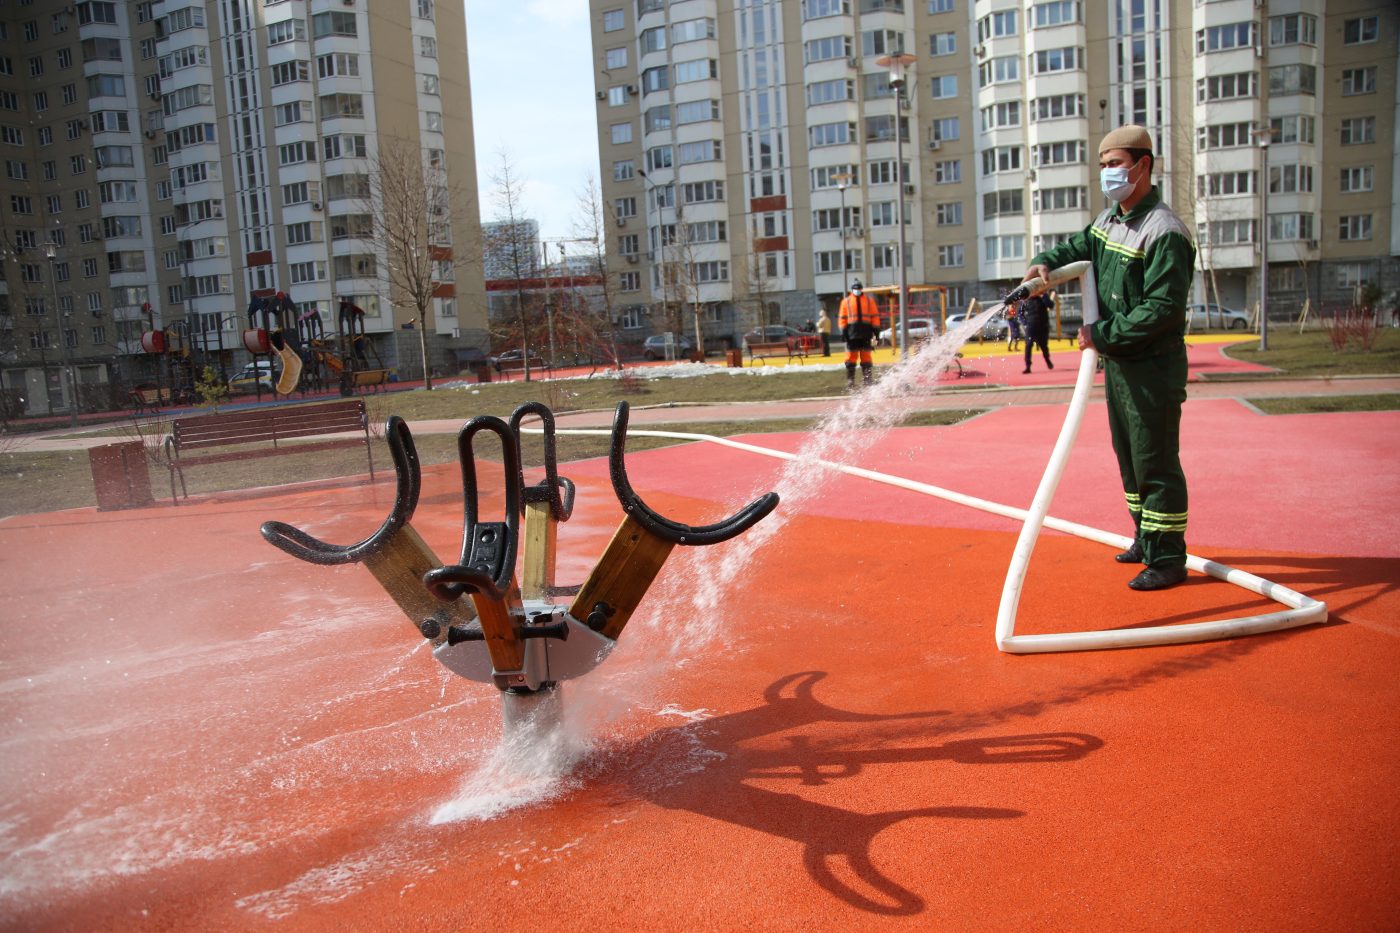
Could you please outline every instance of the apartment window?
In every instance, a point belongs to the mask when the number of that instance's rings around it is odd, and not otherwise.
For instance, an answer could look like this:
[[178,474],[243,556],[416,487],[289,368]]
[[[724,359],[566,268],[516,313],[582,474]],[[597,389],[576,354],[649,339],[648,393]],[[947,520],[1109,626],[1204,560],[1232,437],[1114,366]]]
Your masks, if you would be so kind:
[[609,32],[621,30],[625,27],[625,14],[623,10],[618,9],[603,12],[603,28],[604,32]]
[[707,182],[689,183],[682,185],[682,200],[686,204],[721,201],[724,199],[724,181],[708,181]]
[[1087,161],[1087,143],[1081,140],[1038,144],[1032,151],[1033,164],[1038,167],[1046,167],[1060,165],[1083,164]]
[[1225,246],[1255,242],[1255,220],[1225,220],[1198,225],[1198,241],[1204,241],[1214,246]]
[[1314,225],[1314,214],[1288,212],[1269,215],[1269,237],[1271,241],[1315,240]]
[[297,142],[279,146],[278,151],[279,165],[283,166],[308,162],[316,162],[316,156],[314,143],[308,142]]
[[1197,128],[1197,145],[1199,151],[1244,147],[1252,144],[1253,136],[1251,124],[1247,122],[1215,124]]
[[955,8],[955,0],[928,0],[928,12],[932,14],[953,12]]
[[1258,96],[1258,75],[1255,71],[1212,76],[1198,80],[1196,84],[1198,103],[1245,98],[1254,98]]
[[[899,225],[895,201],[878,201],[870,203],[869,208],[870,226],[875,227],[890,227]],[[905,203],[905,219],[907,223],[910,218],[910,211]]]
[[709,121],[715,121],[720,119],[720,105],[718,100],[711,99],[696,101],[682,102],[675,104],[675,122],[680,125]]
[[615,181],[623,181],[631,179],[635,176],[635,163],[633,159],[614,161],[612,176]]
[[986,132],[1000,128],[1021,126],[1020,101],[1008,101],[995,104],[981,109],[981,123],[982,131]]
[[945,32],[930,35],[930,55],[934,57],[956,54],[956,32]]
[[988,261],[1001,261],[1022,260],[1025,255],[1025,236],[1017,234],[993,236],[984,238],[984,258]]
[[1355,241],[1370,240],[1372,236],[1372,214],[1343,215],[1339,219],[1339,239],[1345,241]]
[[1250,171],[1233,171],[1197,176],[1197,192],[1199,197],[1222,197],[1255,194],[1257,173]]
[[1008,146],[1006,147],[993,147],[982,152],[982,168],[984,176],[1000,172],[1019,171],[1022,167],[1022,150],[1020,146]]
[[993,38],[1016,35],[1018,31],[1018,11],[1013,9],[994,12],[977,20],[977,34],[979,43],[983,43]]
[[1342,263],[1336,267],[1338,285],[1343,288],[1355,288],[1364,286],[1376,281],[1377,277],[1377,265],[1373,262]]
[[433,21],[435,17],[434,0],[417,0],[417,12],[419,17],[429,21]]
[[355,13],[333,11],[312,15],[313,34],[317,38],[336,36],[356,37],[358,33]]
[[1269,170],[1269,193],[1304,193],[1313,191],[1313,166],[1306,164],[1272,165]]
[[636,216],[636,201],[635,197],[622,197],[614,200],[614,213],[617,218],[624,219]]
[[160,219],[160,230],[163,235],[174,235],[177,229],[176,219],[174,215],[163,215]]
[[77,93],[75,84],[64,84],[61,88],[62,101],[64,105],[72,104],[77,102]]
[[29,73],[30,77],[42,77],[45,70],[42,56],[34,56],[29,59]]
[[87,209],[90,205],[90,199],[88,190],[79,188],[74,193],[74,198],[75,208],[80,210]]
[[1029,28],[1041,28],[1080,22],[1080,3],[1076,0],[1054,0],[1051,2],[1034,4],[1031,9]]
[[295,41],[304,40],[306,36],[305,21],[300,19],[289,19],[269,24],[267,28],[269,46]]
[[650,93],[665,90],[670,87],[670,71],[666,66],[646,69],[641,75],[643,93]]
[[33,109],[37,112],[42,112],[48,110],[48,96],[46,91],[39,91],[33,93]]
[[428,36],[419,36],[419,54],[423,57],[433,59],[437,59],[437,44],[435,38]]
[[677,85],[684,83],[718,78],[717,60],[711,59],[697,59],[692,61],[679,62],[674,65],[675,73],[675,81]]
[[828,81],[812,83],[806,86],[807,106],[815,106],[820,104],[843,101],[855,100],[854,83],[851,79],[837,79]]
[[52,160],[46,160],[40,163],[43,180],[48,181],[53,181],[57,180],[57,163]]
[[814,148],[850,143],[855,140],[856,127],[854,123],[842,121],[833,123],[817,124],[809,127],[809,147]]
[[1367,16],[1344,21],[1344,44],[1348,45],[1370,43],[1378,40],[1379,32],[1379,16]]
[[675,23],[671,27],[671,41],[673,45],[685,42],[706,39],[712,39],[716,37],[716,23],[714,19],[708,18],[699,18]]
[[849,206],[844,209],[844,216],[841,208],[818,209],[812,212],[813,222],[812,228],[813,232],[836,231],[845,228],[854,228],[862,225],[862,214],[860,206]]
[[893,141],[897,130],[901,139],[907,142],[909,138],[907,118],[888,115],[879,115],[865,117],[865,138],[866,142]]
[[1082,186],[1063,187],[1040,189],[1033,194],[1033,210],[1042,212],[1084,210],[1089,208],[1087,189]]
[[[322,261],[309,261],[298,263],[289,263],[290,283],[295,284],[326,280],[326,263]],[[351,257],[336,257],[338,273],[341,259],[347,260]],[[338,278],[349,278],[349,275],[342,276],[338,274]]]
[[1298,44],[1315,45],[1317,20],[1315,16],[1300,13],[1274,16],[1269,19],[1271,46],[1278,46]]
[[624,144],[632,142],[633,138],[633,128],[630,122],[610,124],[610,140],[612,144]]
[[1270,122],[1272,137],[1272,142],[1281,144],[1296,143],[1314,143],[1315,117],[1296,115],[1294,116],[1272,118]]
[[943,160],[934,163],[934,178],[936,184],[952,184],[961,182],[961,160]]
[[1024,211],[1024,194],[1022,189],[1018,188],[1001,191],[992,191],[983,195],[983,213],[985,218],[1010,215],[1022,215]]
[[931,80],[931,91],[933,99],[948,99],[957,97],[958,93],[957,77],[953,75],[934,76]]
[[718,161],[722,159],[722,149],[720,141],[708,140],[689,143],[682,143],[677,147],[680,165],[712,161]]
[[56,62],[58,69],[62,70],[72,66],[72,54],[70,49],[66,48],[61,48],[56,53]]
[[690,264],[690,273],[692,280],[700,284],[712,282],[729,282],[729,261],[709,261]]
[[[979,86],[985,87],[994,84],[1018,81],[1020,77],[1019,65],[1020,61],[1019,56],[1003,56],[984,61],[979,67]],[[934,97],[939,96],[936,92]]]
[[1341,136],[1340,140],[1343,145],[1368,144],[1375,142],[1375,131],[1376,121],[1374,116],[1361,117],[1344,119],[1341,124]]
[[832,36],[813,40],[806,42],[804,47],[805,61],[808,63],[846,58],[850,57],[852,49],[852,39],[848,36]]
[[[623,292],[635,292],[640,291],[641,285],[640,272],[624,272],[619,275],[619,289]],[[624,323],[623,326],[640,327],[640,313],[638,312],[632,316],[637,320],[630,324]]]
[[1368,165],[1341,169],[1340,190],[1344,193],[1368,192],[1373,190],[1374,178],[1373,166]]
[[963,202],[948,202],[935,205],[935,217],[937,226],[956,226],[963,224]]
[[1040,75],[1081,69],[1083,65],[1083,52],[1080,48],[1072,46],[1044,50],[1033,53],[1030,58],[1033,74]]
[[98,266],[97,259],[93,257],[89,257],[82,260],[83,277],[88,278],[95,278],[98,274]]
[[608,104],[612,107],[625,106],[628,101],[628,94],[627,87],[623,85],[618,85],[609,88],[607,94]]
[[674,163],[674,154],[671,146],[659,146],[647,150],[646,154],[648,171],[653,171],[672,167]]
[[1239,48],[1251,48],[1255,45],[1254,34],[1256,24],[1252,21],[1241,22],[1210,27],[1196,31],[1196,51],[1197,55]]
[[87,91],[90,98],[106,96],[125,97],[125,87],[123,78],[119,75],[100,74],[87,76]]
[[950,141],[960,139],[960,117],[948,117],[931,121],[929,129],[931,139],[941,141]]
[[[37,128],[37,141],[39,146],[48,146],[53,144],[53,132],[51,127],[46,126]],[[4,141],[9,141],[8,134]]]
[[11,126],[0,126],[0,142],[10,145],[17,146],[23,146],[23,133],[21,129]]
[[862,54],[867,57],[901,53],[904,49],[904,33],[891,30],[880,29],[861,32]]
[[851,10],[849,0],[802,0],[802,17],[804,21],[836,15],[850,15]]
[[873,185],[879,185],[894,184],[909,181],[910,177],[909,162],[905,162],[901,165],[902,170],[897,178],[895,160],[876,160],[870,162],[868,167],[869,173],[868,184]]
[[843,183],[849,186],[859,184],[859,166],[846,164],[818,167],[811,170],[811,186],[813,190],[837,188]]
[[362,118],[364,114],[363,96],[359,94],[349,93],[322,95],[318,101],[320,119],[347,118]]
[[1376,93],[1377,68],[1374,66],[1361,68],[1342,70],[1342,95],[1351,96]]
[[319,78],[328,78],[340,76],[353,77],[360,75],[359,56],[355,54],[342,52],[322,55],[317,57],[317,69]]
[[1316,95],[1316,66],[1304,64],[1291,64],[1293,65],[1276,66],[1269,69],[1270,96],[1288,96],[1300,94]]
[[301,60],[295,60],[273,64],[270,70],[272,86],[277,86],[300,81],[308,81],[310,74],[309,62]]
[[27,180],[29,176],[28,165],[26,162],[19,160],[6,160],[6,174],[8,178],[16,180]]
[[312,109],[309,102],[303,101],[296,101],[274,107],[274,120],[276,126],[282,126],[300,122],[309,122],[312,118]]
[[628,63],[628,51],[626,47],[605,50],[605,66],[609,71],[625,68]]

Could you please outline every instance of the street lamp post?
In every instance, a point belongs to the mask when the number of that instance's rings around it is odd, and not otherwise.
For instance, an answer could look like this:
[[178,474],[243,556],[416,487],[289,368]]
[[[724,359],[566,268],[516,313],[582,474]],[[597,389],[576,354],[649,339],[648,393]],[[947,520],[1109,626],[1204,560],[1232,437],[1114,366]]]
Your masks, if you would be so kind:
[[899,271],[899,319],[900,359],[907,359],[909,342],[907,312],[907,269],[905,261],[906,249],[906,225],[904,213],[904,186],[906,182],[903,168],[902,147],[902,134],[900,130],[900,113],[902,109],[903,93],[907,78],[907,68],[916,60],[915,56],[901,52],[879,58],[876,63],[889,69],[889,85],[895,90],[895,111],[894,128],[896,140],[896,177],[898,181],[896,206],[899,240],[897,263]]
[[1269,190],[1268,153],[1272,132],[1271,128],[1265,127],[1258,131],[1258,144],[1261,155],[1261,174],[1260,181],[1261,203],[1261,213],[1259,229],[1260,250],[1259,281],[1259,315],[1260,351],[1268,351],[1268,321],[1267,312],[1268,290],[1268,251],[1269,231],[1268,198]]
[[840,195],[840,211],[839,222],[841,226],[841,261],[843,276],[842,298],[849,292],[848,277],[849,270],[847,259],[847,231],[845,201],[845,193],[852,179],[852,174],[844,172],[834,175]]
[[51,291],[54,303],[55,317],[57,322],[62,371],[67,374],[69,400],[68,398],[69,425],[76,427],[78,400],[75,376],[66,339],[63,316],[59,306],[55,270],[56,248],[51,239],[44,243],[44,253],[49,265]]

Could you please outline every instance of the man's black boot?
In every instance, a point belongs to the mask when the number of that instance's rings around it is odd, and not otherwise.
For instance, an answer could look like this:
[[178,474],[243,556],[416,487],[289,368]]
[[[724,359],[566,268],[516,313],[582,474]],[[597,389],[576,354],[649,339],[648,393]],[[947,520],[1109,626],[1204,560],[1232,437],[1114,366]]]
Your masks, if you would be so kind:
[[869,386],[873,384],[873,368],[872,364],[861,363],[861,367],[864,385]]
[[1115,555],[1115,561],[1122,563],[1142,563],[1144,560],[1144,554],[1140,540],[1134,540],[1133,544],[1126,550]]
[[1128,583],[1129,588],[1139,591],[1150,591],[1166,589],[1178,585],[1186,579],[1187,571],[1184,565],[1172,565],[1168,566],[1148,566],[1143,570]]

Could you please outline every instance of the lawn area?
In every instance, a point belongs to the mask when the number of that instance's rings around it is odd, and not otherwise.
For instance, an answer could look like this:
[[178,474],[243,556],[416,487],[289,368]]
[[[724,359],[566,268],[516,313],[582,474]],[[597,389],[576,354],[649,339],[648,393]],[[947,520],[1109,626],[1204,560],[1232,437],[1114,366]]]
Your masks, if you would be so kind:
[[1369,352],[1351,345],[1339,353],[1334,348],[1326,330],[1312,330],[1299,334],[1297,330],[1275,324],[1271,328],[1268,338],[1270,349],[1264,353],[1258,350],[1257,339],[1230,346],[1224,351],[1230,358],[1277,368],[1283,375],[1295,377],[1306,376],[1377,375],[1400,373],[1400,328],[1379,328],[1375,345]]
[[1272,415],[1369,411],[1389,411],[1400,410],[1400,394],[1388,393],[1383,394],[1316,397],[1276,397],[1249,399],[1250,403],[1265,413]]
[[[96,499],[86,450],[55,452],[0,452],[0,517],[95,506]],[[185,472],[190,496],[210,493],[368,475],[362,451],[341,449],[225,463]],[[721,435],[806,431],[816,419],[802,418],[712,422],[679,422],[647,425],[643,429]],[[609,437],[559,435],[555,441],[560,463],[607,455]],[[456,462],[456,434],[415,434],[414,442],[423,464]],[[949,425],[972,415],[974,410],[920,412],[903,423],[907,426]],[[169,502],[168,469],[154,456],[149,467],[153,495],[164,504]],[[376,476],[393,477],[393,466],[388,447],[381,435],[372,439]],[[523,437],[522,458],[528,468],[543,464],[543,438],[529,433]],[[678,439],[628,436],[627,450],[638,451],[690,442]],[[492,437],[478,437],[477,455],[484,460],[499,460],[499,450]]]

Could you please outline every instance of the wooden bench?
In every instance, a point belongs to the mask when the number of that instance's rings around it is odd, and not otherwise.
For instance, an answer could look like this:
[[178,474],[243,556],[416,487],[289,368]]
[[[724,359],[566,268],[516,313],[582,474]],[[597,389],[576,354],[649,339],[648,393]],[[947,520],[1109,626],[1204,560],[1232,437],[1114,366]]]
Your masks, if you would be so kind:
[[[521,357],[505,360],[499,360],[496,365],[497,371],[503,374],[524,370],[527,361]],[[531,372],[542,371],[547,368],[542,358],[532,357],[528,360]]]
[[129,394],[138,415],[143,413],[159,411],[162,405],[168,406],[173,401],[170,388],[160,387],[162,388],[135,388]]
[[790,337],[783,341],[756,343],[749,343],[748,347],[751,360],[766,362],[767,358],[772,357],[783,356],[790,360],[795,357],[805,360],[809,354],[820,346],[812,346],[812,338]]
[[[170,475],[172,498],[177,505],[176,480],[178,475],[182,496],[188,499],[183,470],[189,467],[363,445],[368,457],[371,481],[374,475],[371,441],[364,400],[357,399],[321,404],[285,407],[180,418],[173,421],[170,435],[165,439],[165,449]],[[290,440],[321,436],[321,441],[285,444]],[[353,432],[354,437],[325,437]]]

